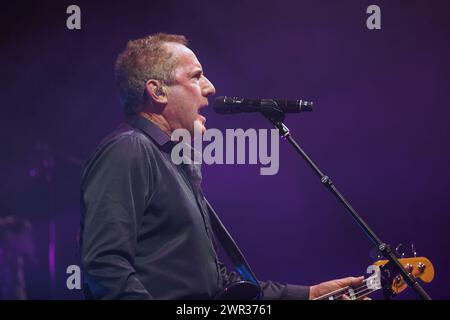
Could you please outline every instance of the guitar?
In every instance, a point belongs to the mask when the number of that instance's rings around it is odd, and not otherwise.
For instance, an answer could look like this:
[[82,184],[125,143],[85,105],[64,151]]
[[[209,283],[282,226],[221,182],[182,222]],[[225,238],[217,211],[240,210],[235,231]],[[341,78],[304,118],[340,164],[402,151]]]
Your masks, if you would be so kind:
[[[383,289],[383,294],[386,299],[391,299],[396,295],[406,289],[407,285],[402,276],[397,274],[396,270],[391,266],[388,260],[380,260],[369,266],[368,271],[374,271],[371,276],[363,280],[362,284],[357,287],[345,287],[316,298],[313,300],[336,300],[342,298],[345,294],[352,300],[361,299],[378,290]],[[413,258],[403,258],[399,260],[406,270],[415,277],[427,283],[431,282],[433,280],[435,272],[432,263],[426,257],[415,257]]]
[[[373,271],[372,275],[364,280],[359,286],[355,287],[348,286],[326,294],[314,299],[315,300],[340,300],[345,294],[352,300],[361,299],[378,290],[383,289],[383,294],[386,299],[390,299],[407,288],[407,284],[403,280],[402,276],[398,275],[387,260],[380,260],[368,267],[368,272]],[[242,281],[233,282],[220,291],[214,298],[220,300],[257,300],[262,298],[262,293],[260,288],[251,282],[242,280]],[[426,257],[416,257],[412,258],[403,258],[399,260],[408,272],[417,278],[427,283],[432,281],[435,273],[432,263]]]
[[262,299],[262,291],[260,287],[249,281],[242,280],[240,281],[233,282],[229,284],[215,295],[213,299],[216,300],[257,300]]

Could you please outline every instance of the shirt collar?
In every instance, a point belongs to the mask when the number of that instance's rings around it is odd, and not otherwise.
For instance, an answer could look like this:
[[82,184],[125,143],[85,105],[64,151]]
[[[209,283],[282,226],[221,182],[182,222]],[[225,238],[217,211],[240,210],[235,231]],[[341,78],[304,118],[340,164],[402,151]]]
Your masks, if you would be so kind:
[[[155,124],[151,121],[144,118],[138,115],[131,115],[127,117],[127,123],[128,123],[135,128],[142,130],[145,134],[152,138],[160,147],[167,145],[168,148],[171,149],[175,143],[171,140],[170,136],[163,131]],[[193,163],[193,159],[197,159],[199,155],[195,156],[194,154],[199,152],[189,145],[191,152],[191,164],[184,164],[185,163],[189,163],[186,158],[183,164],[186,169],[192,180],[194,186],[198,188],[201,183],[202,178],[201,169],[201,164]],[[184,157],[188,157],[185,154]]]
[[151,121],[144,118],[138,115],[131,115],[127,117],[127,121],[130,125],[143,131],[155,141],[160,147],[171,141],[170,136],[163,131],[155,124]]

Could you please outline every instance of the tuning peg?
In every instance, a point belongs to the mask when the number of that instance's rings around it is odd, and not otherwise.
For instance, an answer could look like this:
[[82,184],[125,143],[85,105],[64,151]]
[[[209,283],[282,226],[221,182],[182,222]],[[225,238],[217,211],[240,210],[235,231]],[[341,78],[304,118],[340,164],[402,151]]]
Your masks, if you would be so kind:
[[403,248],[403,244],[400,243],[395,249],[395,252],[398,258],[404,258],[405,254],[405,252],[404,251],[400,252],[400,248]]
[[408,263],[404,266],[405,268],[408,272],[408,273],[412,273],[414,268],[414,266],[412,264]]
[[411,246],[411,250],[414,257],[417,257],[417,252],[416,252],[414,244],[412,242]]
[[426,266],[426,265],[421,262],[419,262],[418,267],[418,269],[420,273],[424,273]]

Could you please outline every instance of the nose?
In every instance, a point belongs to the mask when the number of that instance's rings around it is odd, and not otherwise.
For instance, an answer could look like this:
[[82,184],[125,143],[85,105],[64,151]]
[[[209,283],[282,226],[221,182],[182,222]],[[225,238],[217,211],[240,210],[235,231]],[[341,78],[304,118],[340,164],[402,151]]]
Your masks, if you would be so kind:
[[203,76],[205,83],[202,89],[202,93],[204,97],[207,97],[211,95],[214,95],[216,92],[214,85],[209,81],[209,79],[204,76]]

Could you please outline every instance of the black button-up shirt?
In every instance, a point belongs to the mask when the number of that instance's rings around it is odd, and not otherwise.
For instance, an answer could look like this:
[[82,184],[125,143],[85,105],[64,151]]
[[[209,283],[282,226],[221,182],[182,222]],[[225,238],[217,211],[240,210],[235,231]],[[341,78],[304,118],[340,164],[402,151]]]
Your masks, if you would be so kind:
[[[86,285],[84,289],[88,298],[122,299],[207,299],[212,297],[228,282],[239,278],[236,273],[227,271],[217,257],[211,225],[200,186],[201,176],[198,165],[175,165],[171,159],[171,151],[174,144],[166,134],[150,121],[138,116],[131,116],[101,143],[83,168],[81,189],[82,203],[81,228],[81,264]],[[281,284],[270,281],[261,283],[266,298],[272,299],[283,298],[307,299],[309,292],[308,287]]]

